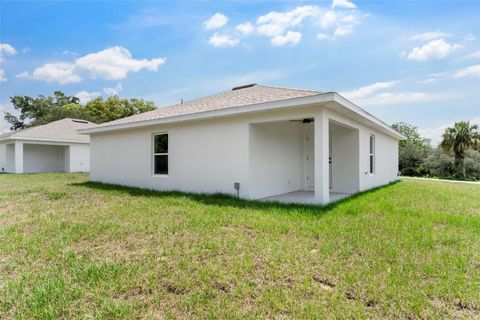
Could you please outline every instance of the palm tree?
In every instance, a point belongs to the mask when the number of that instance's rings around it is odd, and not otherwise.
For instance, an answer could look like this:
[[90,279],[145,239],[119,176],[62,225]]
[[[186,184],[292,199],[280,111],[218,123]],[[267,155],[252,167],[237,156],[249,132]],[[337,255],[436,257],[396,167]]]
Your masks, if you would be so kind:
[[441,147],[446,151],[453,151],[455,158],[456,167],[461,170],[464,178],[466,178],[465,157],[465,153],[469,148],[476,149],[480,149],[480,133],[478,130],[478,125],[472,125],[467,121],[461,121],[455,123],[453,128],[448,127],[442,137]]

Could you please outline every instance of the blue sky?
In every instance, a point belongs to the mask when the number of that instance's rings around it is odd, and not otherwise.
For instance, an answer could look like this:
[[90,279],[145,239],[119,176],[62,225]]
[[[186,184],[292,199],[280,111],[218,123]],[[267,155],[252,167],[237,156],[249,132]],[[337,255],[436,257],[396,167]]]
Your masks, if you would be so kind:
[[[234,86],[249,83],[305,88],[323,91],[337,91],[388,123],[404,121],[418,126],[423,134],[437,141],[444,128],[457,120],[480,121],[480,1],[359,1],[335,0],[331,1],[234,1],[160,2],[104,1],[0,2],[0,111],[11,111],[10,95],[50,95],[56,90],[81,97],[83,101],[98,95],[106,96],[110,94],[148,99],[162,106],[227,90]],[[0,131],[7,131],[8,125],[0,119]]]

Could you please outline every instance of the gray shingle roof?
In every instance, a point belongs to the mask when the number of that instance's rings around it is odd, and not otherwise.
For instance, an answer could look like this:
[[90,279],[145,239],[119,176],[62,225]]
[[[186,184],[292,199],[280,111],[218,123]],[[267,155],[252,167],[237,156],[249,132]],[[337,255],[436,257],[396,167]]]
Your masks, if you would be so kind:
[[192,114],[223,109],[239,107],[258,104],[291,99],[317,95],[321,94],[321,92],[309,90],[275,87],[254,85],[247,87],[201,98],[179,104],[159,108],[152,111],[97,125],[94,128],[152,120]]
[[89,128],[95,125],[94,123],[82,120],[66,118],[61,120],[55,121],[50,123],[29,128],[17,131],[10,132],[6,134],[0,135],[0,139],[33,139],[53,141],[68,141],[89,142],[90,140],[88,135],[81,135],[76,130]]

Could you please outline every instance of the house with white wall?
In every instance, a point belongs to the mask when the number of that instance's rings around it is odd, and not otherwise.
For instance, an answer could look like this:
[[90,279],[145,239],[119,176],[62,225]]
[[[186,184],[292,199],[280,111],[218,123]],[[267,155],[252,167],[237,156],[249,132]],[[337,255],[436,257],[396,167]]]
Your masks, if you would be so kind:
[[88,172],[90,169],[90,141],[89,136],[79,134],[77,130],[87,128],[95,124],[84,120],[67,118],[43,125],[28,128],[23,130],[13,131],[0,136],[0,172],[13,173],[65,172]]
[[387,184],[398,179],[398,142],[403,136],[383,122],[335,92],[324,93],[315,91],[255,85],[247,85],[234,88],[230,91],[186,102],[83,129],[81,133],[90,135],[91,157],[91,180],[100,182],[160,190],[174,190],[199,193],[227,193],[250,199],[261,199],[309,203],[327,203],[360,191]]

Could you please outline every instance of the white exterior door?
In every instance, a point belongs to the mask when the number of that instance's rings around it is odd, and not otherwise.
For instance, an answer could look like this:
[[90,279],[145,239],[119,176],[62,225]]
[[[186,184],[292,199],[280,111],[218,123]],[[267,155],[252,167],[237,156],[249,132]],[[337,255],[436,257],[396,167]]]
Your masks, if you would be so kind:
[[313,123],[305,123],[305,161],[306,159],[305,166],[305,177],[306,179],[305,184],[307,188],[312,188],[315,186],[314,175],[314,164],[315,160],[314,147],[314,127]]

